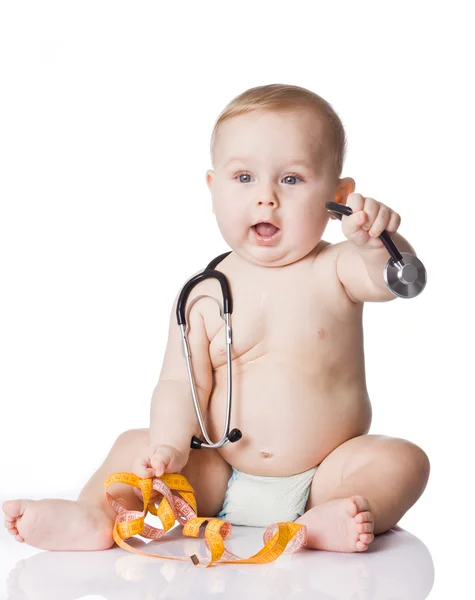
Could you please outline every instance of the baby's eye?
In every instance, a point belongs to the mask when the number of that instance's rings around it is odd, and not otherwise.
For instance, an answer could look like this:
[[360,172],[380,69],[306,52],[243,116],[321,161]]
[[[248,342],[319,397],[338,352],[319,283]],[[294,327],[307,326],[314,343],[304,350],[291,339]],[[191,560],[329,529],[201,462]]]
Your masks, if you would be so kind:
[[246,183],[249,181],[244,181],[240,178],[243,177],[250,177],[250,175],[246,173],[238,173],[235,177],[235,179],[237,179],[242,183]]
[[[287,175],[287,176],[283,178],[283,181],[290,184],[295,185],[295,181],[288,181],[290,178],[290,180],[294,180],[299,179],[301,182],[304,179],[299,176],[295,175],[291,174],[293,175]],[[240,177],[252,177],[247,173],[241,172],[236,174],[234,178],[239,180],[242,183],[246,183],[250,181],[248,180],[243,181]]]
[[[301,178],[296,175],[289,175],[284,178],[284,181],[287,180],[291,179],[294,180],[298,179],[302,181],[302,178]],[[295,181],[294,183],[287,181],[287,183],[292,183],[292,185],[295,185]]]

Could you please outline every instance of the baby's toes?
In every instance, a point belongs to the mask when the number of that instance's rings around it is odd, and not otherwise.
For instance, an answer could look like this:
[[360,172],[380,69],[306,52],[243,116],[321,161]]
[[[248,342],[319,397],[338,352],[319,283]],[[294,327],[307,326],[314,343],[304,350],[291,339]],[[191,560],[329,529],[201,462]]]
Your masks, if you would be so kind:
[[364,523],[359,523],[356,525],[356,529],[359,534],[368,533],[372,533],[373,531],[374,524],[371,522],[368,522]]
[[9,502],[4,502],[2,507],[4,511],[4,516],[3,523],[6,529],[10,534],[14,535],[18,533],[18,528],[17,530],[16,524],[19,514],[17,507],[16,502],[8,501]]
[[4,526],[8,529],[9,529],[15,526],[16,518],[10,517],[7,515],[5,515],[4,518]]
[[18,518],[21,514],[21,500],[9,500],[2,503],[2,509],[6,519],[10,520]]
[[18,534],[18,522],[21,518],[24,512],[25,506],[28,501],[18,500],[9,500],[2,503],[2,509],[4,513],[4,524],[7,529],[10,533],[14,535]]
[[359,551],[364,551],[368,549],[368,545],[359,540],[356,543],[356,550]]
[[368,534],[364,533],[366,534],[360,534],[359,537],[359,541],[366,545],[370,544],[373,540],[374,539],[374,535],[372,534]]
[[370,522],[374,522],[374,517],[372,512],[370,511],[362,511],[364,512],[359,512],[355,517],[355,522],[358,523]]
[[6,527],[7,531],[10,535],[14,535],[18,534],[18,529],[16,527],[12,526],[13,527]]
[[351,498],[359,511],[355,514],[354,519],[355,524],[358,535],[358,540],[356,543],[356,551],[363,551],[367,550],[369,545],[374,539],[373,531],[374,529],[374,514],[369,510],[370,508],[369,504],[366,498],[359,496],[355,496]]
[[4,524],[8,533],[14,536],[17,541],[23,542],[24,538],[19,534],[16,524],[17,524],[17,519],[15,518],[13,519],[6,516],[4,520]]
[[5,523],[6,528],[8,533],[12,535],[14,535],[18,534],[18,530],[16,526],[13,524],[9,524]]

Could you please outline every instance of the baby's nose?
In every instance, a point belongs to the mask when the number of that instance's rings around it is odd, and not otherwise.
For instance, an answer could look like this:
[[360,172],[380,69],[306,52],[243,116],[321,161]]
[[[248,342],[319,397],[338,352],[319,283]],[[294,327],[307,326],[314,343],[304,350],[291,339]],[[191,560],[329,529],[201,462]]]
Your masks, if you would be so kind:
[[258,202],[261,206],[262,204],[267,205],[276,205],[277,203],[277,199],[276,201],[275,197],[263,198],[261,197],[258,201]]

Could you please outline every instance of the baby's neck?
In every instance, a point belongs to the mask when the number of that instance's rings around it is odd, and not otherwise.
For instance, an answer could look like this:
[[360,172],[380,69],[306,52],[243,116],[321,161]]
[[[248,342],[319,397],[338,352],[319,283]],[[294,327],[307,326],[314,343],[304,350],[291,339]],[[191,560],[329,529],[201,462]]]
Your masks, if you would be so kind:
[[234,250],[219,264],[222,265],[225,263],[230,266],[259,274],[257,275],[272,272],[278,272],[286,268],[294,265],[301,261],[308,260],[312,260],[323,248],[328,243],[322,240],[308,254],[296,259],[290,258],[286,263],[284,258],[282,265],[279,261],[259,262],[252,257],[239,253],[239,251]]

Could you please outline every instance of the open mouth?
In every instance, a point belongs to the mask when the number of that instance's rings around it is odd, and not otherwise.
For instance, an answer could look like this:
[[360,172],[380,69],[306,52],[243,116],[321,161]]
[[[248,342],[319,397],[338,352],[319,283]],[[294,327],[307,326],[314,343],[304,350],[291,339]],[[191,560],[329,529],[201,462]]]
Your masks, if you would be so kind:
[[266,245],[273,244],[280,236],[281,230],[273,224],[266,222],[262,222],[250,227],[254,232],[257,243],[261,245]]
[[280,229],[270,223],[266,222],[260,222],[252,227],[258,236],[265,239],[271,239]]

